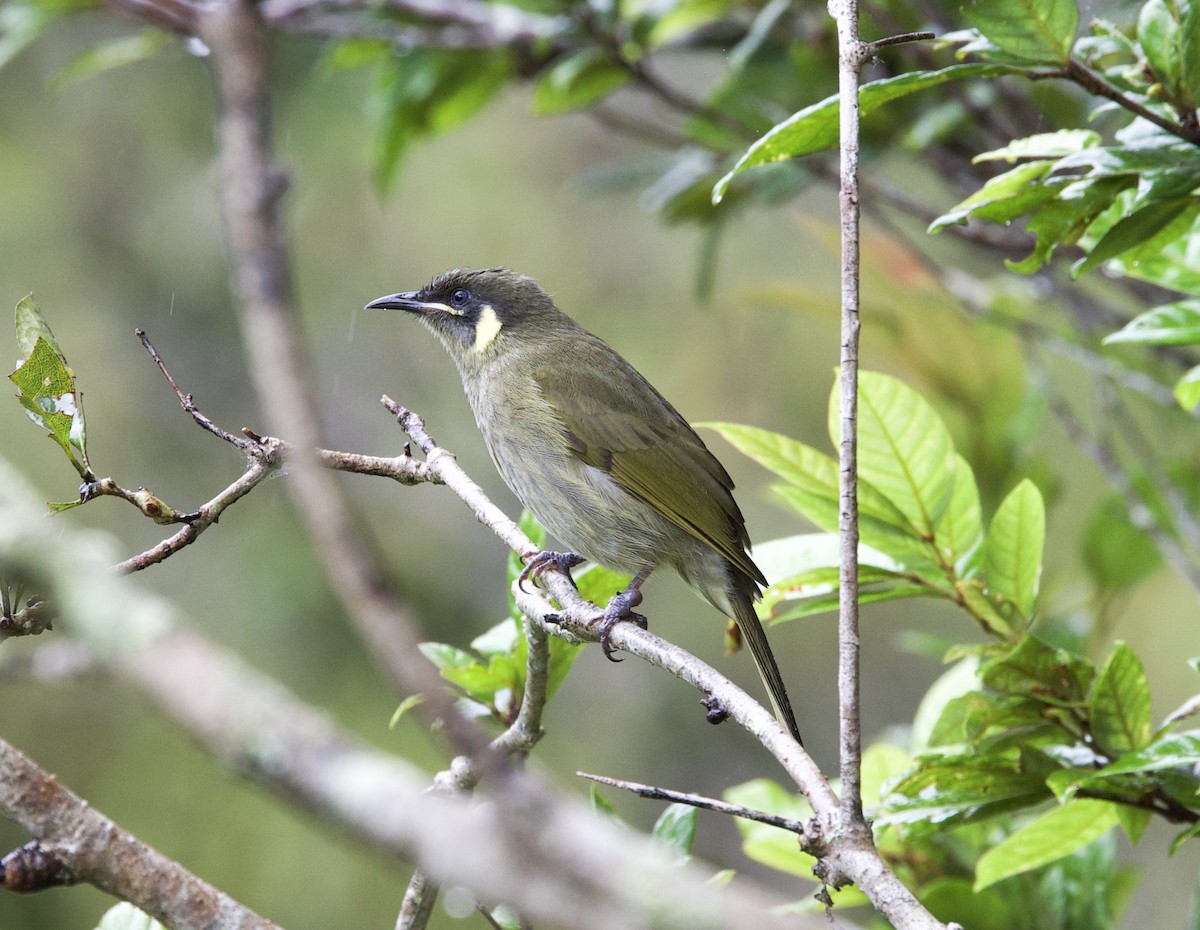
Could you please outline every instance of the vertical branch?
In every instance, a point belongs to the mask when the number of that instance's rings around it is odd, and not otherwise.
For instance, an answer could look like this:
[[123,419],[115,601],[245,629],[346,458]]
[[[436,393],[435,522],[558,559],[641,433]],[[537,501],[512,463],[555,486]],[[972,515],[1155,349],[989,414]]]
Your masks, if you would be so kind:
[[291,436],[298,451],[292,463],[290,490],[337,595],[388,675],[405,689],[423,692],[428,711],[444,720],[447,734],[460,752],[477,753],[484,748],[483,735],[457,712],[433,669],[421,658],[411,622],[389,593],[384,573],[368,551],[333,476],[317,466],[313,451],[322,444],[318,407],[303,373],[308,366],[298,335],[297,316],[279,206],[287,181],[272,160],[268,93],[269,33],[253,0],[221,0],[200,7],[200,36],[211,49],[218,101],[217,136],[221,182],[221,206],[230,248],[232,286],[238,301],[239,319],[258,398],[272,433]]
[[858,0],[829,0],[829,10],[837,24],[839,51],[840,134],[841,306],[839,481],[839,536],[840,540],[839,597],[839,657],[838,668],[841,799],[842,830],[864,825],[861,796],[860,642],[859,634],[857,553],[859,540],[857,501],[857,392],[860,319],[859,314],[859,204],[858,195],[859,121],[858,98],[859,71],[867,50],[858,37]]

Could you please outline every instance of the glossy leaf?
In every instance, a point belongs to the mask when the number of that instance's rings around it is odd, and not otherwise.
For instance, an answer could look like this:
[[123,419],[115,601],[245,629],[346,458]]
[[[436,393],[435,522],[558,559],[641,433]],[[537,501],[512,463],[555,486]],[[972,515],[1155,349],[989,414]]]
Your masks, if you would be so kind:
[[[786,480],[789,485],[776,489],[784,499],[821,528],[831,532],[837,532],[839,504],[838,466],[835,459],[789,437],[753,427],[727,423],[707,423],[702,425],[716,430],[744,454]],[[859,498],[860,534],[864,543],[896,558],[901,558],[901,554],[928,552],[920,534],[905,515],[864,476],[860,475]]]
[[[858,463],[860,476],[883,494],[907,519],[923,538],[932,538],[947,510],[955,484],[958,461],[948,429],[930,404],[915,391],[896,378],[871,371],[860,371],[859,376],[858,434]],[[829,407],[829,427],[831,437],[836,445],[839,431],[839,387],[835,384]]]
[[1006,268],[1020,274],[1032,274],[1045,265],[1059,246],[1075,244],[1085,233],[1094,220],[1110,207],[1121,192],[1137,183],[1134,176],[1119,176],[1074,182],[1061,187],[1056,184],[1053,188],[1058,195],[1036,208],[1026,223],[1025,230],[1035,236],[1035,245],[1029,256],[1019,261],[1005,260]]
[[1180,300],[1154,308],[1136,317],[1120,330],[1104,338],[1104,344],[1127,343],[1158,345],[1188,345],[1200,343],[1200,300]]
[[1180,21],[1180,6],[1190,5],[1186,1],[1182,4],[1174,0],[1146,0],[1139,13],[1136,37],[1146,61],[1160,84],[1173,100],[1183,96],[1182,71],[1184,57],[1182,25]]
[[1043,183],[1055,164],[1049,160],[1036,160],[1021,164],[988,180],[980,189],[961,201],[949,211],[936,219],[929,225],[929,232],[935,233],[950,225],[965,223],[968,218],[975,217],[996,222],[1004,222],[1024,216],[1043,204],[1057,198],[1061,186]]
[[1002,656],[985,661],[981,668],[981,677],[986,686],[1006,694],[1029,695],[1042,702],[1058,706],[1077,707],[1083,706],[1095,675],[1094,667],[1087,660],[1066,650],[1050,646],[1031,636],[1024,636],[1019,643]]
[[1073,799],[1052,809],[1016,831],[981,856],[976,865],[975,890],[980,890],[1006,878],[1044,866],[1072,853],[1103,835],[1119,824],[1115,804],[1101,800]]
[[[838,142],[838,97],[834,95],[801,110],[774,127],[751,146],[731,170],[714,186],[712,198],[714,203],[720,202],[734,177],[748,168],[807,155],[835,147]],[[1018,69],[1008,65],[993,63],[955,64],[933,72],[909,72],[863,85],[859,92],[859,115],[864,118],[884,103],[952,81],[995,76],[1012,73]]]
[[973,470],[961,455],[956,455],[955,481],[949,504],[936,529],[934,543],[944,564],[951,566],[959,578],[969,579],[976,575],[983,561],[983,528],[979,493]]
[[1169,735],[1155,741],[1143,749],[1122,756],[1098,771],[1094,777],[1087,780],[1084,785],[1092,785],[1112,776],[1134,773],[1144,773],[1179,767],[1192,767],[1200,765],[1200,733],[1189,732]]
[[989,592],[997,593],[1013,602],[1024,618],[1028,619],[1032,614],[1041,570],[1045,535],[1045,511],[1041,493],[1033,483],[1026,478],[1002,502],[988,528],[986,544],[986,577]]
[[1022,772],[1018,762],[1006,756],[965,755],[939,757],[921,762],[916,771],[906,776],[893,786],[892,793],[881,806],[876,825],[904,825],[916,830],[944,830],[947,826],[985,819],[1024,808],[1047,798],[1050,793],[1040,777]]
[[1010,55],[1032,63],[1053,64],[1065,64],[1069,57],[1079,20],[1079,12],[1074,0],[974,0],[961,8],[964,18],[991,42]]
[[1012,163],[1019,159],[1057,159],[1085,148],[1100,146],[1101,136],[1092,130],[1074,129],[1064,129],[1053,132],[1041,133],[1015,140],[1004,147],[977,155],[972,159],[973,163],[1002,160]]
[[1100,749],[1111,758],[1141,749],[1151,740],[1152,727],[1149,683],[1141,660],[1127,644],[1118,641],[1114,646],[1096,680],[1089,701],[1089,712],[1092,734]]
[[1151,203],[1113,225],[1092,248],[1088,256],[1072,266],[1071,273],[1076,277],[1107,261],[1146,243],[1178,219],[1190,213],[1194,214],[1200,201],[1193,197],[1183,197],[1175,199]]

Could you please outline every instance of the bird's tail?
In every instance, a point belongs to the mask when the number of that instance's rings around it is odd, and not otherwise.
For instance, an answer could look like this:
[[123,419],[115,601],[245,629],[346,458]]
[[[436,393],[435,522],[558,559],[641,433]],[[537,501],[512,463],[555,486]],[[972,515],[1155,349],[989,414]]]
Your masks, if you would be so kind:
[[728,601],[744,641],[748,646],[768,692],[776,717],[790,732],[797,742],[803,745],[785,686],[779,668],[767,639],[765,631],[756,614],[750,594],[739,586],[730,586],[734,588],[727,593]]

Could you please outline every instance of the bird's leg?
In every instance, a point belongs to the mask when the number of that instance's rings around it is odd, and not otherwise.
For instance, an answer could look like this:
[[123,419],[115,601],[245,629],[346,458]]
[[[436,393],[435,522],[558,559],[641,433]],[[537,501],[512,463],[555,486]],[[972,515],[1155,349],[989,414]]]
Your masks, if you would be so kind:
[[522,590],[527,590],[524,583],[531,578],[536,582],[545,571],[552,566],[556,567],[565,572],[570,580],[570,569],[586,561],[584,557],[576,553],[545,550],[536,553],[527,563],[518,577],[518,584]]
[[597,629],[602,650],[608,659],[615,662],[622,660],[613,656],[613,648],[609,640],[610,632],[616,624],[624,620],[633,622],[643,629],[647,629],[647,621],[646,617],[632,610],[642,602],[641,586],[652,572],[653,568],[644,568],[636,574],[627,588],[613,596],[600,616],[589,622],[588,626]]

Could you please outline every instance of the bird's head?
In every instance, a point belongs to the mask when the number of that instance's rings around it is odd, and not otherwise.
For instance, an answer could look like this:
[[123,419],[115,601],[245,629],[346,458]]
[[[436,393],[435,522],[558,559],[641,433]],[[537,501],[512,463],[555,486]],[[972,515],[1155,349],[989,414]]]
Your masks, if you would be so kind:
[[442,342],[459,366],[473,367],[501,354],[509,347],[557,332],[564,327],[574,328],[574,324],[556,308],[551,298],[534,279],[503,268],[481,270],[457,269],[445,272],[420,290],[393,294],[376,299],[366,305],[366,309],[401,309],[418,315]]

